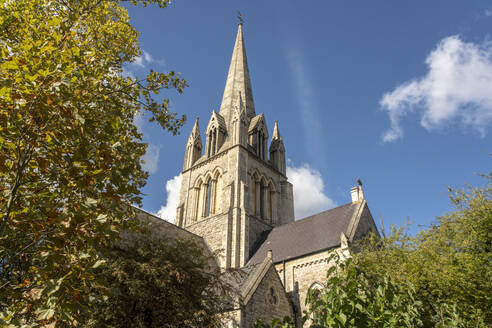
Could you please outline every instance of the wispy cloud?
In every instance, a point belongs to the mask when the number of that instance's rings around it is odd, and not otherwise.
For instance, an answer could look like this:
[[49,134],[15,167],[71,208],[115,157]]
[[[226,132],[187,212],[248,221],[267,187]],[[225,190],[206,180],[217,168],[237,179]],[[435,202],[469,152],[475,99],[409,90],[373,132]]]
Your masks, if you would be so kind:
[[312,168],[306,163],[296,166],[291,163],[287,167],[287,174],[289,181],[293,184],[294,198],[295,218],[298,219],[329,209],[335,206],[335,202],[325,194],[324,187],[324,182],[320,172]]
[[382,135],[383,142],[391,142],[403,137],[402,119],[410,112],[419,112],[421,116],[421,125],[429,131],[443,128],[448,125],[459,123],[472,128],[482,136],[486,134],[486,129],[492,121],[492,42],[484,42],[480,44],[462,41],[459,36],[450,36],[440,41],[436,48],[429,54],[426,60],[428,71],[423,77],[404,83],[391,92],[384,94],[380,102],[381,108],[389,113],[391,128]]
[[490,17],[492,16],[492,9],[490,8],[488,8],[484,10],[484,12],[485,16]]
[[157,172],[158,168],[160,149],[159,147],[149,143],[145,154],[142,158],[144,162],[142,166],[142,168],[150,173],[154,173]]
[[155,60],[151,54],[144,50],[142,50],[142,54],[140,56],[136,57],[133,63],[132,64],[142,68],[144,68],[152,64],[164,65],[165,61],[163,59]]
[[142,113],[140,112],[138,112],[134,114],[133,124],[136,126],[140,133],[143,133],[144,121],[144,117]]
[[172,223],[175,223],[176,210],[178,205],[179,199],[179,194],[181,183],[181,174],[174,177],[166,182],[166,192],[167,196],[166,200],[166,204],[162,206],[157,213],[157,216],[163,219]]
[[309,161],[313,163],[323,163],[325,158],[322,128],[319,118],[320,116],[319,108],[315,93],[307,65],[305,63],[304,57],[299,46],[292,46],[287,48],[285,53],[289,69],[290,69],[295,85],[294,87],[299,110],[298,117],[302,126],[306,146],[305,148],[308,153]]

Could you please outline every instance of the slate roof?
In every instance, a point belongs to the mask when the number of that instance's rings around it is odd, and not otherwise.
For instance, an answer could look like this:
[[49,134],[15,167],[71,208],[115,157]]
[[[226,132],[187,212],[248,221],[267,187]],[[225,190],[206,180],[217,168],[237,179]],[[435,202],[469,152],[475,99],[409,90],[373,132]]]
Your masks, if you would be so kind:
[[341,232],[346,232],[352,217],[359,205],[358,203],[348,203],[348,204],[310,216],[300,220],[284,225],[273,228],[262,244],[248,262],[247,265],[253,265],[262,262],[267,255],[267,250],[272,250],[273,262],[275,263],[324,250],[332,248],[340,245],[340,238]]
[[236,290],[240,291],[241,289],[247,281],[253,271],[255,270],[259,263],[258,264],[250,265],[239,268],[233,268],[229,269],[221,274],[221,279],[228,285]]

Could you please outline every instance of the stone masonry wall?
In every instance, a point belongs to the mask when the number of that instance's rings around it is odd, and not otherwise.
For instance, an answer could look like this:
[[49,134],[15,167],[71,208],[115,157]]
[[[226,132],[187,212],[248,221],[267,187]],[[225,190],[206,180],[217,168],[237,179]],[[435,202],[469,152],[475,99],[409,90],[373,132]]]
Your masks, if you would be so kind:
[[361,215],[360,220],[356,228],[353,240],[360,240],[362,239],[371,232],[378,234],[378,231],[372,216],[368,207],[366,203],[365,205]]
[[248,216],[249,222],[249,238],[250,252],[248,255],[248,260],[253,254],[253,253],[256,249],[253,248],[260,246],[256,243],[258,242],[260,238],[262,238],[266,231],[268,231],[272,229],[272,227],[261,220],[260,220],[255,217]]
[[[326,282],[326,275],[327,271],[334,263],[328,261],[332,251],[328,250],[322,252],[285,262],[285,279],[284,286],[291,299],[297,319],[297,327],[301,327],[300,317],[305,309],[305,302],[309,288],[316,286],[323,286]],[[277,263],[275,266],[279,276],[283,279],[284,275],[284,263]],[[342,253],[346,256],[348,255],[347,251],[340,248],[335,249],[339,254]],[[306,323],[305,327],[309,327]]]
[[[280,280],[272,265],[269,270],[256,290],[246,306],[244,307],[243,312],[241,327],[248,328],[252,328],[257,319],[261,318],[264,322],[269,323],[274,318],[281,318],[285,316],[292,316],[291,308],[289,300],[284,290]],[[271,288],[274,292],[272,296],[271,292]]]
[[217,254],[217,258],[220,266],[223,267],[225,266],[226,244],[228,221],[228,214],[220,214],[199,221],[185,228],[187,230],[197,235],[202,236],[205,241],[212,251]]

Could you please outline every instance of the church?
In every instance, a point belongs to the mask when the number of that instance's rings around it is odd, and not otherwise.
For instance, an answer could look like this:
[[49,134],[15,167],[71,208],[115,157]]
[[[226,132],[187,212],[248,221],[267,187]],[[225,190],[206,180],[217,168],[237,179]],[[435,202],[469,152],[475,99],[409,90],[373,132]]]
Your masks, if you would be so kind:
[[234,306],[230,310],[225,327],[253,327],[257,317],[267,322],[276,317],[290,316],[295,319],[298,327],[302,327],[301,318],[308,289],[322,288],[329,266],[329,255],[334,249],[342,256],[348,256],[348,245],[371,232],[377,233],[377,229],[365,199],[361,183],[350,189],[350,203],[302,219],[294,220],[293,186],[286,175],[286,150],[277,120],[270,135],[264,113],[257,113],[255,109],[241,21],[238,29],[221,104],[218,112],[212,111],[204,132],[203,141],[197,117],[186,145],[179,200],[176,216],[176,225],[163,221],[160,228],[173,233],[179,238],[190,237],[201,243],[206,251],[214,254],[217,264],[224,273],[224,278],[236,288],[237,294]]

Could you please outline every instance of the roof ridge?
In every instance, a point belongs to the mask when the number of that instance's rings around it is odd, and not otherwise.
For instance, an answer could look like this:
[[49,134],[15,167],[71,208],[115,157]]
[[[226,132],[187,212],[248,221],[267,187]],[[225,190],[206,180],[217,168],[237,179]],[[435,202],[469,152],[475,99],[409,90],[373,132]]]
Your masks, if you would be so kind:
[[294,221],[287,224],[286,224],[273,228],[272,231],[276,229],[292,225],[296,223],[301,221],[310,219],[324,213],[328,212],[345,207],[351,205],[355,204],[351,202],[340,206],[339,206],[326,210],[317,213],[300,219]]

